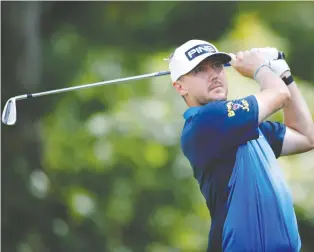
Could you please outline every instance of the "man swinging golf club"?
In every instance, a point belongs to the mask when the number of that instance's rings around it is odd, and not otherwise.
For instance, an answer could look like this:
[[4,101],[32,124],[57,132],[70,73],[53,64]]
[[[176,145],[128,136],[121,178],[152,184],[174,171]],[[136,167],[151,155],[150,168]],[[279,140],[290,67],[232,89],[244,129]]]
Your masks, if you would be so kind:
[[[314,149],[314,126],[310,111],[291,75],[290,70],[284,59],[267,61],[263,56],[263,48],[240,52],[235,55],[219,52],[215,46],[205,41],[197,40],[190,40],[176,49],[170,59],[169,67],[174,88],[185,100],[189,107],[184,114],[185,122],[182,133],[181,142],[182,151],[189,161],[204,197],[211,216],[211,225],[209,234],[208,251],[252,252],[257,251],[300,251],[301,243],[292,198],[281,173],[277,158],[281,156],[305,152]],[[223,65],[229,62],[242,76],[254,79],[260,87],[260,92],[237,100],[227,100],[228,84]],[[284,123],[265,121],[265,119],[280,109],[284,111]]]

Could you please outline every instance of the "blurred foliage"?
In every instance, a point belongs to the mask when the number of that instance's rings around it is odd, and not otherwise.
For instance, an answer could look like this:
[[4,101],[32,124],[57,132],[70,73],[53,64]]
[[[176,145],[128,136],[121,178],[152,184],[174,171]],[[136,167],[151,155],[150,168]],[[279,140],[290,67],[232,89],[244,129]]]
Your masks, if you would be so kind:
[[[180,151],[180,135],[183,124],[182,114],[186,108],[184,102],[172,89],[169,76],[90,89],[18,102],[18,122],[12,127],[2,126],[2,249],[9,252],[102,251],[126,252],[137,251],[202,251],[206,249],[210,218],[197,184],[192,175],[192,170]],[[218,2],[2,2],[2,65],[2,110],[7,99],[20,94],[37,92],[81,84],[163,70],[167,68],[167,63],[163,61],[175,47],[189,39],[196,38],[213,41],[222,51],[233,51],[264,46],[278,47],[288,55],[287,60],[311,109],[314,114],[314,64],[311,58],[314,53],[314,4],[310,2],[230,2],[226,3]],[[304,251],[314,251],[314,213],[314,178],[308,175],[313,169],[313,152],[279,159],[290,184],[295,201]],[[244,96],[258,90],[252,81],[243,78],[232,69],[228,70],[231,97]],[[271,119],[282,120],[282,113],[277,113]]]

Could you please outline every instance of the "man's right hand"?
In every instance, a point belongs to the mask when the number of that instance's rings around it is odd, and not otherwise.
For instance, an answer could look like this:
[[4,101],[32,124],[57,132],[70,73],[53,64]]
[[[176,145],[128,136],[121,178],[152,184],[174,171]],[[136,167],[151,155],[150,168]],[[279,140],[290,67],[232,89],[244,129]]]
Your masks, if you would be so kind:
[[253,50],[249,51],[239,52],[235,55],[230,53],[230,55],[232,59],[230,63],[234,68],[237,71],[242,75],[246,77],[248,77],[254,79],[254,74],[255,72],[261,65],[266,64],[268,65],[268,61],[265,60],[262,55],[258,50]]

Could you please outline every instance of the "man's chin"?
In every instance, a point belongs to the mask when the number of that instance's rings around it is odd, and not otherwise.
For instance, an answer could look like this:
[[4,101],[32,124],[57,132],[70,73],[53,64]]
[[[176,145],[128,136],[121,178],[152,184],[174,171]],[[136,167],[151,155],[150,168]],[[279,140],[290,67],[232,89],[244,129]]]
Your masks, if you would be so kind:
[[219,87],[214,89],[209,92],[210,100],[215,101],[223,100],[227,100],[227,93],[223,88]]
[[223,101],[227,100],[227,94],[223,92],[218,92],[220,93],[214,93],[210,94],[206,97],[203,97],[205,98],[198,101],[202,101],[201,100],[203,101],[199,103],[202,105],[203,105],[207,104],[211,102],[218,101]]
[[220,94],[216,94],[211,97],[212,102],[213,101],[216,101],[227,100],[227,95],[223,93],[218,93]]

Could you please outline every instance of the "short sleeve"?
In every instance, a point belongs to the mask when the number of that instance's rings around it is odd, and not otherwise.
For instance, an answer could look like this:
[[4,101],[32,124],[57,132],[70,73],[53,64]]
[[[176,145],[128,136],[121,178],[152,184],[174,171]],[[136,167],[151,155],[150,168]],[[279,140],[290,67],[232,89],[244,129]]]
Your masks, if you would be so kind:
[[265,121],[258,126],[271,147],[277,159],[280,156],[282,149],[284,138],[286,131],[286,127],[284,124],[277,122]]
[[225,101],[218,101],[206,104],[199,113],[195,122],[198,126],[199,131],[204,137],[207,136],[216,139],[217,147],[219,146],[223,148],[232,147],[244,144],[248,141],[258,138],[258,104],[255,96],[251,95],[242,99]]

